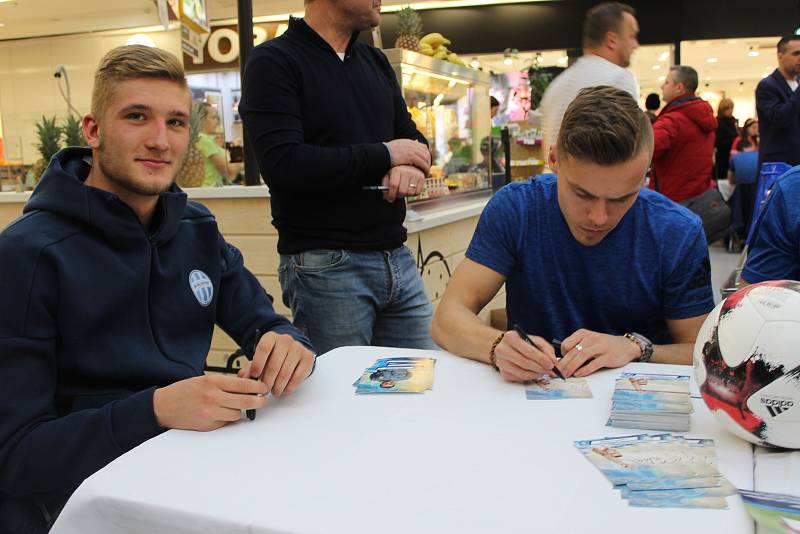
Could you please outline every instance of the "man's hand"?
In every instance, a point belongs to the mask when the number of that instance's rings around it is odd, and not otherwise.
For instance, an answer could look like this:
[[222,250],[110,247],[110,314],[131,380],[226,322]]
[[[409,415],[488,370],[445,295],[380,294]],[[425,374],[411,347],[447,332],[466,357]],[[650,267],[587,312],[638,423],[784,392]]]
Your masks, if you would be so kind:
[[638,345],[632,341],[622,336],[609,335],[583,329],[580,329],[564,340],[561,345],[564,356],[557,365],[565,377],[575,376],[584,377],[602,368],[612,368],[621,367],[635,360],[641,356],[641,351]]
[[269,391],[263,383],[244,378],[218,375],[205,375],[182,380],[165,387],[156,389],[153,397],[154,411],[159,426],[166,428],[205,431],[214,430],[241,418],[241,410],[262,408],[267,402],[266,395]]
[[393,167],[383,179],[383,185],[389,187],[389,190],[383,193],[384,199],[389,202],[394,202],[397,198],[401,198],[405,196],[412,196],[421,194],[424,190],[425,184],[425,176],[422,171],[415,167],[406,165]]
[[312,369],[314,361],[314,355],[303,345],[287,334],[278,334],[274,332],[266,332],[257,343],[253,359],[238,372],[239,376],[260,380],[266,387],[266,391],[278,396],[293,393],[309,375]]
[[557,361],[553,347],[542,338],[535,336],[529,338],[543,350],[538,350],[524,341],[515,331],[508,331],[495,349],[496,364],[502,377],[507,380],[515,382],[524,382],[540,378],[551,370]]
[[431,165],[431,154],[429,149],[426,145],[415,140],[405,139],[396,139],[387,143],[392,156],[392,167],[396,166],[407,165],[415,167],[422,171],[424,176],[428,175]]

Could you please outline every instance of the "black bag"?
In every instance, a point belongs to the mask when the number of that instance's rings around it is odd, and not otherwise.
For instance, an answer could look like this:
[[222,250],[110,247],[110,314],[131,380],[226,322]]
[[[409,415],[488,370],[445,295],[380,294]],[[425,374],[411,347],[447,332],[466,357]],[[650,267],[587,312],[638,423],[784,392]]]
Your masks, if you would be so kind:
[[[714,186],[701,194],[683,201],[679,202],[701,218],[707,243],[710,244],[729,235],[731,220],[731,210],[718,189]],[[651,178],[654,182],[655,190],[660,192],[657,178],[655,173],[655,169],[651,167],[652,174]]]
[[729,233],[731,220],[731,212],[730,208],[723,198],[719,190],[715,187],[709,189],[701,194],[679,203],[696,214],[701,218],[705,235],[709,244],[725,237]]

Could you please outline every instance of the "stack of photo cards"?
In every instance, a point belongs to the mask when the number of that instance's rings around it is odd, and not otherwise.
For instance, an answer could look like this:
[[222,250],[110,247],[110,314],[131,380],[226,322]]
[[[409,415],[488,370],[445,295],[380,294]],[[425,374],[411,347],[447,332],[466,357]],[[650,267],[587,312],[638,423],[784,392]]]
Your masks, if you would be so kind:
[[643,435],[576,441],[575,444],[584,456],[604,474],[631,506],[667,508],[700,508],[723,509],[727,508],[726,496],[735,495],[738,491],[718,472],[714,442],[710,439],[691,439],[669,434]]
[[636,373],[622,373],[615,383],[615,389],[612,399],[612,410],[608,425],[614,427],[670,431],[688,431],[690,427],[690,415],[693,411],[689,387],[689,377],[685,375],[675,375]]
[[354,384],[357,394],[386,393],[421,393],[432,388],[435,358],[394,357],[396,358],[379,358],[372,366],[368,367]]
[[579,398],[592,398],[593,395],[585,378],[575,377],[568,378],[564,380],[545,374],[542,378],[533,380],[525,385],[526,398],[529,400],[549,400]]

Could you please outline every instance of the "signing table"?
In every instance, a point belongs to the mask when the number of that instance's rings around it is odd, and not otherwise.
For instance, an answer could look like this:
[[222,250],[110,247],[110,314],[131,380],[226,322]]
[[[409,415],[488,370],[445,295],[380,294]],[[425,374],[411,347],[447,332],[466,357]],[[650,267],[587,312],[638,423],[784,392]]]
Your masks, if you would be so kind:
[[[86,480],[70,499],[53,529],[53,533],[307,533],[494,532],[657,533],[692,532],[753,533],[753,525],[738,496],[728,497],[729,510],[646,509],[629,507],[605,479],[574,447],[573,440],[640,433],[606,427],[617,369],[602,371],[588,378],[594,398],[529,402],[521,385],[506,383],[491,367],[442,352],[344,346],[319,358],[315,374],[291,397],[272,399],[253,422],[245,420],[213,432],[169,431],[129,452]],[[423,394],[355,395],[352,384],[376,358],[408,355],[437,357],[434,389]],[[750,445],[723,431],[699,399],[695,399],[689,436],[714,438],[721,472],[738,488],[753,489],[753,451]],[[624,370],[692,374],[690,366],[632,364]]]

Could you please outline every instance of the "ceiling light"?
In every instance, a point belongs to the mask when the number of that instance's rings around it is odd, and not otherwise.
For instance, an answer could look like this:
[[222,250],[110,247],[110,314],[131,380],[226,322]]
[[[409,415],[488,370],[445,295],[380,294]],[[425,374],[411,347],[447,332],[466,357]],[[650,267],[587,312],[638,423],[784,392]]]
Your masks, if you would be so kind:
[[148,47],[155,48],[156,45],[152,38],[147,35],[140,33],[138,33],[133,35],[127,40],[126,45],[143,45]]
[[659,76],[658,79],[658,81],[665,81],[666,77],[667,76]]
[[661,66],[657,64],[655,65],[653,65],[652,68],[654,70],[660,70],[661,68]]
[[658,58],[659,61],[664,62],[668,60],[669,59],[670,53],[666,51],[660,54]]
[[747,55],[750,57],[758,57],[760,54],[755,48],[754,46],[750,46]]
[[475,57],[473,57],[469,64],[472,68],[477,69],[480,67],[480,63],[478,59]]
[[558,58],[557,63],[560,65],[566,65],[568,61],[568,56],[563,56]]
[[513,64],[513,60],[510,56],[506,56],[503,61],[504,64],[508,66],[512,65]]
[[707,57],[707,62],[710,63],[716,63],[718,62],[718,58],[714,57],[709,57],[708,59]]

